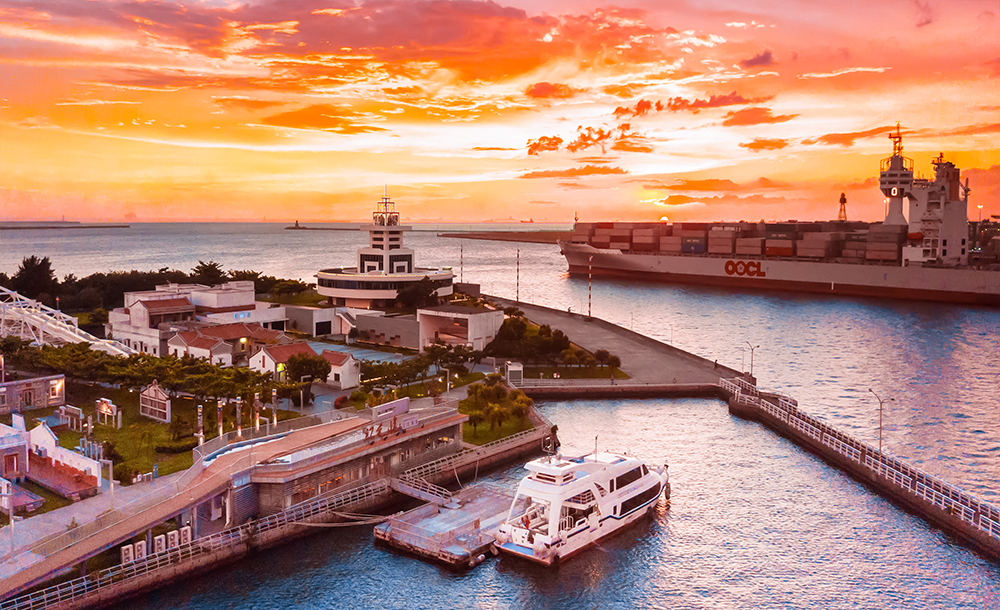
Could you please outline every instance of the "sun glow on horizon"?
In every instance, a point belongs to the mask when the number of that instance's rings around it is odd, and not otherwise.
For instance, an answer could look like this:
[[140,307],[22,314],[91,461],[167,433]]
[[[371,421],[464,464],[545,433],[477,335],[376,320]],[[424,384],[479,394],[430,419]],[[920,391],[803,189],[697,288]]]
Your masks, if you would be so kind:
[[681,11],[631,0],[603,9],[581,1],[357,0],[332,6],[318,0],[245,4],[102,0],[84,18],[64,2],[45,0],[30,5],[0,0],[0,40],[5,50],[0,67],[0,152],[6,177],[0,188],[0,220],[260,220],[315,222],[364,219],[385,183],[400,185],[395,198],[407,218],[417,221],[532,218],[537,222],[616,219],[834,218],[840,191],[847,193],[851,218],[878,219],[884,207],[875,184],[879,159],[889,155],[888,129],[901,121],[906,149],[924,174],[939,151],[961,167],[985,216],[1000,213],[1000,18],[995,3],[981,0],[933,8],[897,0],[879,4],[823,1],[791,10],[736,4]]

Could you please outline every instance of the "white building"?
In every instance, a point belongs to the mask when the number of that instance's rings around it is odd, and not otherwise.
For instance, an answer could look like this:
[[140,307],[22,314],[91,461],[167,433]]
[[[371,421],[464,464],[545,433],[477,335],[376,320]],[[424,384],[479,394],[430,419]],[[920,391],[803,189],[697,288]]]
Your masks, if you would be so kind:
[[250,358],[249,368],[262,373],[272,373],[272,379],[279,381],[301,381],[299,380],[288,380],[285,371],[288,360],[295,355],[318,356],[308,343],[300,342],[281,345],[272,345],[264,346]]
[[439,340],[448,345],[466,345],[475,350],[481,350],[494,339],[504,320],[504,313],[499,310],[482,309],[455,305],[443,305],[437,307],[418,309],[417,314],[420,335],[419,342],[421,349]]
[[453,293],[453,274],[450,267],[438,269],[416,267],[414,249],[403,247],[403,234],[413,227],[399,225],[399,214],[395,209],[395,205],[386,194],[377,205],[371,225],[362,225],[360,230],[369,232],[369,246],[358,249],[356,267],[323,269],[317,273],[317,293],[329,297],[331,305],[353,307],[364,309],[393,307],[400,291],[426,278],[432,283],[439,298]]
[[168,284],[157,286],[155,290],[125,293],[124,306],[110,312],[106,331],[109,336],[137,350],[157,356],[167,353],[167,341],[176,332],[186,330],[195,322],[218,325],[236,322],[256,323],[267,329],[284,330],[286,318],[284,307],[256,301],[253,281],[235,281],[212,287],[198,284]]
[[325,359],[331,364],[331,371],[326,380],[327,384],[342,389],[350,389],[360,386],[361,369],[360,364],[351,354],[330,350],[324,350],[321,355]]
[[216,364],[226,366],[246,364],[252,354],[256,353],[262,345],[291,342],[290,338],[281,331],[266,329],[255,323],[236,323],[201,327],[188,331],[179,332],[168,340],[168,353],[178,357],[188,355],[198,358],[205,358]]

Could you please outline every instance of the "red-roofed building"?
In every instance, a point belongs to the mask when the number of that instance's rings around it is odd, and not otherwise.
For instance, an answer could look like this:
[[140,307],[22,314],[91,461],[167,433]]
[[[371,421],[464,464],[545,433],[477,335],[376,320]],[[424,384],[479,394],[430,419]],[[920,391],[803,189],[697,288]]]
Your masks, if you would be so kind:
[[197,358],[204,358],[215,364],[222,366],[231,366],[233,362],[233,348],[231,344],[216,337],[205,336],[196,331],[187,331],[178,333],[168,340],[168,348],[170,354],[180,357],[187,355]]
[[320,355],[331,364],[331,371],[327,378],[326,383],[340,389],[348,389],[360,386],[360,363],[352,355],[347,353],[329,350],[324,350]]
[[278,345],[267,345],[262,348],[250,358],[249,368],[262,373],[272,373],[273,380],[286,381],[285,369],[287,362],[292,356],[301,354],[316,357],[316,353],[308,343],[303,342]]
[[160,357],[168,352],[167,340],[178,331],[189,330],[197,323],[228,326],[232,323],[249,323],[282,332],[286,319],[284,307],[272,303],[256,302],[253,281],[234,281],[211,287],[198,284],[164,284],[151,291],[129,292],[124,294],[124,306],[109,313],[109,320],[105,330],[109,336],[137,350]]
[[[189,331],[178,333],[168,341],[169,353],[179,357],[189,354],[196,357],[208,357],[206,353],[196,352],[190,348],[190,342],[194,336],[223,342],[230,347],[226,364],[242,365],[247,363],[251,355],[255,353],[264,345],[286,343],[290,342],[290,338],[282,332],[263,328],[259,324],[247,323],[236,323],[212,326],[205,326]],[[212,357],[212,362],[218,363],[217,357]]]

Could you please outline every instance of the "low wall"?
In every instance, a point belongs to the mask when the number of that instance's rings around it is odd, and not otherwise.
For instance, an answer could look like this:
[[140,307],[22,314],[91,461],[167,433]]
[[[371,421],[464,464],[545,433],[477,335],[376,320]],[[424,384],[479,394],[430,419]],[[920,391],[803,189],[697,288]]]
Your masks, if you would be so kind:
[[600,398],[653,398],[668,397],[672,398],[695,397],[712,397],[728,400],[728,395],[716,384],[634,384],[622,383],[613,385],[609,383],[605,385],[573,385],[557,386],[553,385],[537,386],[526,385],[518,387],[533,399],[563,399],[561,400]]

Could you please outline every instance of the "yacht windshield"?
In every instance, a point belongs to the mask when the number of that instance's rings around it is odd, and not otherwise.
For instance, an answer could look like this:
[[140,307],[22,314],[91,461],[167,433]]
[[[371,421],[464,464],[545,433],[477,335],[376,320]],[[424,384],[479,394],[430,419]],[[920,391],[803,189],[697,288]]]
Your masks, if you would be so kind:
[[546,534],[548,528],[549,518],[551,511],[551,503],[547,500],[535,498],[520,493],[515,499],[512,505],[508,520],[513,526]]

